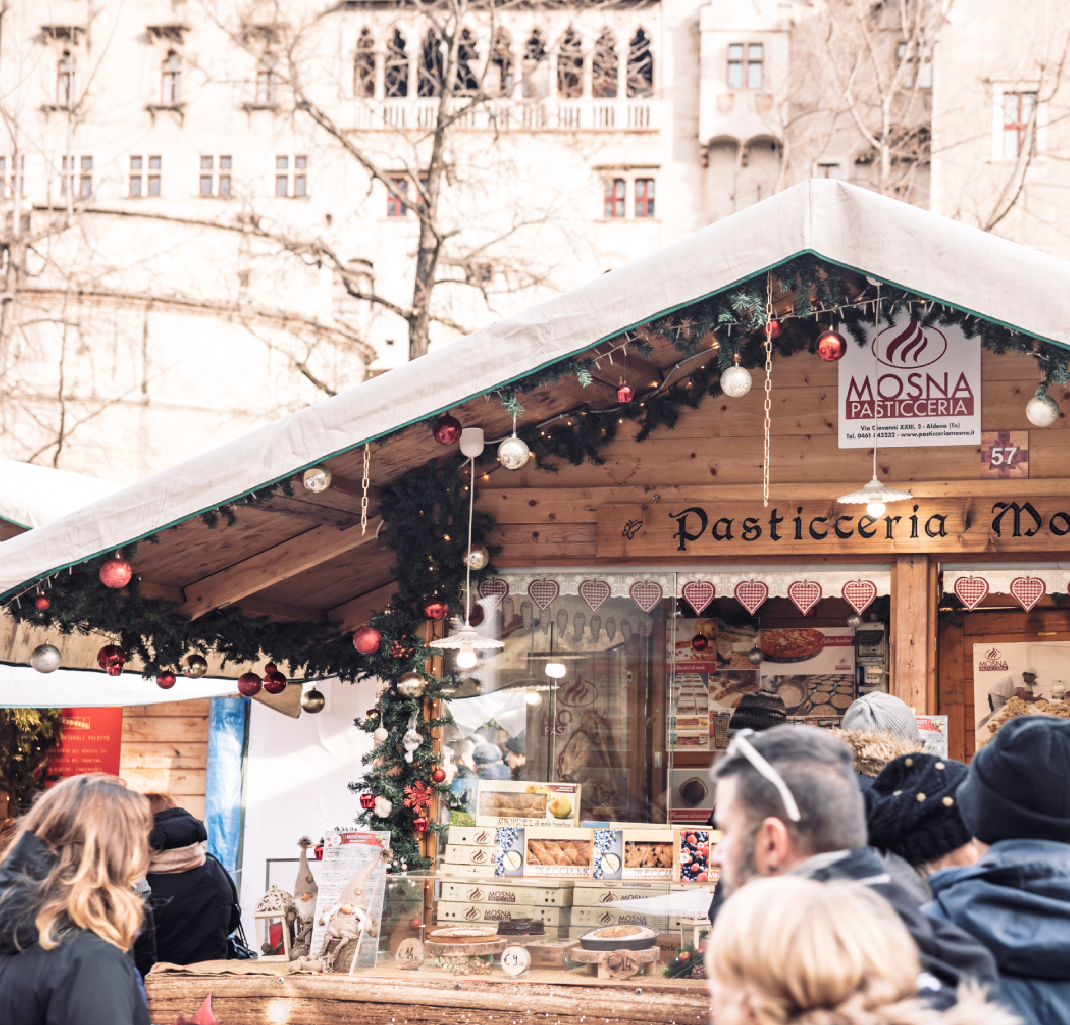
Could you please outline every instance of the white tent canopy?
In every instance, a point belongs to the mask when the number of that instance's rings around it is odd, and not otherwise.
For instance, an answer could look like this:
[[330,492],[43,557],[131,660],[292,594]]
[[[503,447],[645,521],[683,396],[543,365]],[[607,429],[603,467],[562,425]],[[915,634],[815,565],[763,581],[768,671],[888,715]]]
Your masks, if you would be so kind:
[[314,463],[447,409],[555,362],[593,347],[598,341],[729,286],[806,252],[1048,341],[1070,347],[1070,326],[1061,297],[1070,292],[1070,264],[894,200],[833,180],[811,180],[716,223],[675,244],[437,350],[427,356],[153,476],[63,518],[0,544],[0,594],[228,502]]
[[67,515],[82,507],[105,498],[119,490],[123,485],[110,481],[40,465],[10,460],[0,460],[0,518],[26,528],[35,528]]
[[125,672],[116,678],[94,670],[61,669],[49,674],[42,674],[28,666],[0,665],[0,708],[45,708],[134,706],[229,695],[236,693],[234,680],[210,678],[196,680],[179,677],[174,687],[167,690],[161,689],[135,672]]

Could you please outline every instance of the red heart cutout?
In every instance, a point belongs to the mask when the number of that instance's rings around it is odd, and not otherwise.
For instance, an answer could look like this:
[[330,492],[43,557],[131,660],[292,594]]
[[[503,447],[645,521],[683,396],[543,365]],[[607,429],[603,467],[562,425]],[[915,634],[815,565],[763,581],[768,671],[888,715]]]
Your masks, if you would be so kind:
[[752,615],[767,600],[769,592],[768,586],[765,582],[754,579],[742,581],[734,587],[734,598]]
[[558,582],[552,579],[536,579],[531,582],[528,589],[528,593],[539,608],[543,611],[559,597],[560,589]]
[[581,582],[578,589],[580,595],[593,613],[608,599],[611,593],[610,585],[606,581],[589,579]]
[[1030,611],[1045,593],[1046,589],[1044,582],[1040,578],[1026,577],[1017,577],[1010,583],[1010,591],[1025,611]]
[[957,579],[954,585],[954,591],[967,609],[972,610],[989,594],[989,584],[985,578],[974,576],[965,576]]
[[872,581],[859,579],[850,581],[843,585],[841,592],[842,596],[851,606],[857,614],[861,614],[874,600],[877,595],[876,585]]
[[638,607],[648,614],[661,600],[663,595],[663,590],[660,584],[650,581],[640,581],[632,584],[629,590],[629,595]]
[[484,603],[492,609],[496,609],[509,592],[509,584],[504,578],[486,578],[479,584],[479,593],[485,599]]
[[711,582],[699,580],[687,582],[681,588],[681,595],[694,611],[696,615],[701,615],[704,610],[714,599],[716,595],[716,588]]
[[805,616],[822,598],[822,586],[816,581],[793,581],[787,588],[787,595]]

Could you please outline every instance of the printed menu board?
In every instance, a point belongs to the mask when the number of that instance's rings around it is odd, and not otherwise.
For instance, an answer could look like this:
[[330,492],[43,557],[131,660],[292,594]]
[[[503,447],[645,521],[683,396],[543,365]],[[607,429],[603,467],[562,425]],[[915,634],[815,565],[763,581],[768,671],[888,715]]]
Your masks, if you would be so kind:
[[62,709],[60,717],[61,737],[59,746],[49,754],[48,771],[64,778],[92,773],[119,774],[123,708],[90,707]]

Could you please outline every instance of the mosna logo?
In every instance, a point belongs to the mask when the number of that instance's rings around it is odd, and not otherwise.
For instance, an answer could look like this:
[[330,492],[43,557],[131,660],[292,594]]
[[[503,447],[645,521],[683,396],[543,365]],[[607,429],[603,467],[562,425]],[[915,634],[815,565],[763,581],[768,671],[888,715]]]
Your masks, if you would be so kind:
[[599,916],[598,920],[598,924],[605,925],[612,923],[613,919],[612,915],[609,911],[605,911],[602,916]]
[[467,897],[470,901],[479,902],[483,900],[483,891],[477,887],[467,892]]
[[476,921],[480,916],[479,910],[474,907],[470,907],[465,913],[465,919],[469,921]]
[[600,903],[612,903],[614,899],[613,893],[608,892],[604,893],[600,899]]
[[1001,653],[999,649],[993,647],[986,652],[985,657],[988,660],[996,660],[1001,657]]
[[486,860],[487,856],[486,852],[481,849],[472,853],[470,857],[470,862],[476,864],[481,864]]
[[476,844],[482,844],[486,843],[490,839],[489,834],[484,831],[482,831],[476,835],[475,840]]
[[558,700],[560,704],[566,707],[582,707],[594,703],[599,693],[597,686],[590,680],[578,676],[575,680],[566,687],[559,691]]
[[[946,353],[948,345],[945,335],[934,327],[924,328],[912,319],[902,330],[895,326],[887,328],[879,334],[877,339],[880,343],[878,351],[878,358],[881,363],[894,369],[916,369],[931,365],[936,362]],[[893,335],[890,339],[885,337],[889,332]]]

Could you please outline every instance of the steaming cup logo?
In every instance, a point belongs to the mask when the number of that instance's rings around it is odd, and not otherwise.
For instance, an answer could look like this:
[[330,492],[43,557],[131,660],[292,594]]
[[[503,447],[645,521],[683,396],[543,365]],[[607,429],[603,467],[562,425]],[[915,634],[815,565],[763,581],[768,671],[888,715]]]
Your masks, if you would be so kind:
[[490,839],[489,834],[485,831],[481,831],[476,835],[475,839],[475,843],[480,844],[486,843]]
[[614,894],[609,892],[604,893],[600,899],[600,903],[612,903],[614,900]]
[[559,692],[558,700],[561,705],[567,707],[582,707],[594,703],[598,696],[598,688],[592,681],[581,677],[578,677]]
[[1001,654],[1000,650],[996,648],[990,648],[985,654],[985,658],[988,660],[998,660]]
[[471,907],[466,910],[464,917],[468,921],[476,921],[480,917],[478,909]]
[[912,370],[931,365],[939,360],[947,350],[947,341],[944,335],[934,327],[924,328],[912,319],[902,330],[897,327],[888,328],[881,332],[878,360],[884,365],[897,370],[907,369]]
[[603,925],[608,925],[612,923],[613,917],[609,911],[605,911],[597,920],[598,924]]
[[469,900],[473,902],[481,902],[483,899],[483,891],[478,887],[468,891],[466,895]]
[[486,861],[487,855],[484,850],[480,849],[472,853],[469,860],[474,864],[481,864]]

